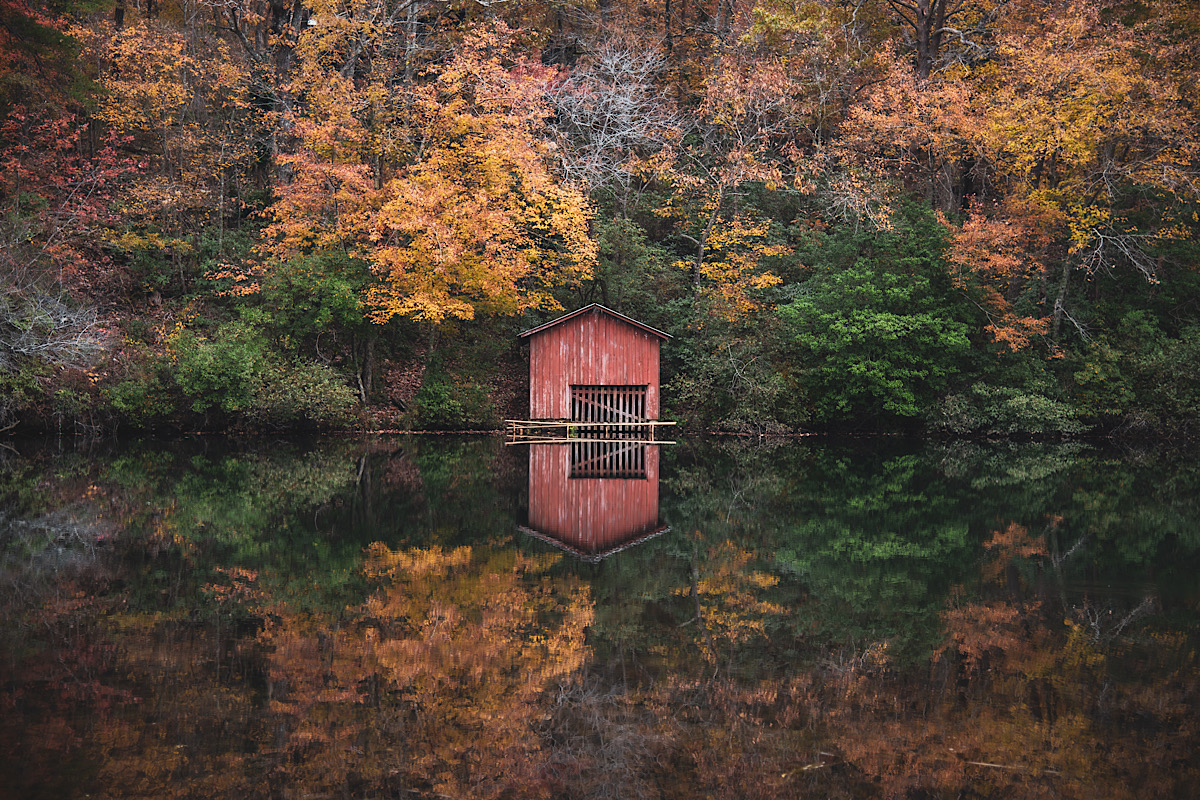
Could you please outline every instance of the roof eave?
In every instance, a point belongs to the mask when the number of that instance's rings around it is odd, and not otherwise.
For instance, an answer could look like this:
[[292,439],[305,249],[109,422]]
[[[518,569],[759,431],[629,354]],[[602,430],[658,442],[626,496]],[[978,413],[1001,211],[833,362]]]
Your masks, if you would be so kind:
[[591,311],[601,311],[637,328],[665,340],[672,338],[671,335],[647,325],[597,303],[594,303],[542,324],[519,334],[519,338],[526,338],[568,321]]

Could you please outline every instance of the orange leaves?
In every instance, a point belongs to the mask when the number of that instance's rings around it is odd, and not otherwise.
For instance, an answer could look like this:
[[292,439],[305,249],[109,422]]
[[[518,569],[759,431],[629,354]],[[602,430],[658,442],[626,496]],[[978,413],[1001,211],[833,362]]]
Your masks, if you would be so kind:
[[1053,208],[1019,198],[1011,198],[993,217],[974,209],[960,228],[951,227],[952,238],[947,258],[955,284],[961,289],[975,288],[981,295],[982,307],[989,318],[985,330],[996,343],[1013,352],[1028,346],[1033,337],[1046,335],[1049,331],[1049,319],[1015,313],[1013,305],[1030,281],[1043,275],[1047,265],[1046,251],[1061,225],[1061,218]]
[[[1176,237],[1182,232],[1171,224],[1170,201],[1194,201],[1200,194],[1194,168],[1200,149],[1194,134],[1198,119],[1184,80],[1172,71],[1165,51],[1187,60],[1172,41],[1171,24],[1131,24],[1127,20],[1110,19],[1098,5],[1066,1],[1048,14],[1041,8],[1018,6],[998,42],[999,65],[988,75],[981,76],[980,95],[987,116],[982,140],[990,159],[1009,181],[1011,191],[1057,209],[1066,222],[1074,264],[1093,272],[1133,266],[1152,282],[1158,281],[1157,264],[1147,251],[1156,242]],[[1147,214],[1137,207],[1155,194],[1167,201]]]
[[953,207],[957,165],[980,155],[979,130],[982,123],[969,86],[959,81],[940,79],[920,79],[892,50],[881,50],[878,60],[882,78],[872,84],[863,101],[853,107],[843,128],[844,135],[835,147],[839,161],[858,164],[872,173],[901,175],[912,189],[930,196],[941,208]]
[[[275,254],[339,247],[370,262],[382,280],[366,296],[377,323],[399,315],[435,323],[447,318],[471,318],[477,313],[513,314],[529,308],[553,308],[552,287],[575,282],[589,275],[597,253],[586,232],[591,210],[580,192],[557,182],[547,169],[545,146],[539,137],[548,112],[542,100],[543,70],[527,65],[506,68],[508,30],[500,25],[465,42],[457,55],[425,84],[408,88],[401,136],[413,149],[403,160],[385,164],[384,157],[404,155],[378,146],[389,131],[371,127],[350,102],[322,103],[295,127],[304,142],[300,152],[286,161],[296,172],[293,184],[283,189],[269,229]],[[314,90],[319,97],[343,85],[335,74]],[[303,73],[310,82],[328,74],[308,63]]]

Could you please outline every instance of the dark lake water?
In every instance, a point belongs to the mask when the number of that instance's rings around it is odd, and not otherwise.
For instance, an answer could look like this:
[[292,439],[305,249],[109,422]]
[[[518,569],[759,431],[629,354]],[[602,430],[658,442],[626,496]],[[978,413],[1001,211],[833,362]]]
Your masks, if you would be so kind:
[[1193,450],[1152,447],[1115,449],[1084,444],[698,441],[645,450],[596,451],[585,446],[509,447],[491,438],[417,437],[363,440],[193,440],[71,447],[57,442],[24,442],[0,450],[0,796],[20,798],[1101,798],[1194,797],[1200,790],[1200,664],[1200,468]]

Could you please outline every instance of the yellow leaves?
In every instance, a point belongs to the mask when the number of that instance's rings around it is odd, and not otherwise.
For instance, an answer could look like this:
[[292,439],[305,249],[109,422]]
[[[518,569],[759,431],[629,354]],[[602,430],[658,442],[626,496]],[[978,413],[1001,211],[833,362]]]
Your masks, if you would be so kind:
[[140,251],[172,251],[182,254],[192,253],[194,249],[191,243],[181,238],[164,236],[156,232],[139,233],[129,230],[121,231],[105,231],[102,235],[103,240],[113,247],[129,253]]
[[1078,253],[1089,247],[1094,243],[1096,230],[1110,226],[1113,220],[1113,213],[1110,209],[1093,205],[1077,205],[1071,207],[1067,214],[1067,221],[1070,232],[1070,253]]
[[[453,796],[474,796],[480,779],[490,780],[502,759],[521,764],[540,747],[534,728],[544,717],[539,701],[551,681],[575,673],[585,665],[589,653],[583,635],[593,620],[593,605],[586,587],[571,578],[553,578],[541,574],[562,558],[556,554],[529,557],[516,552],[434,547],[394,549],[378,543],[369,547],[364,571],[379,584],[365,605],[371,624],[359,633],[352,628],[336,632],[337,642],[302,634],[289,639],[284,653],[282,630],[273,631],[273,675],[304,686],[305,701],[293,709],[307,727],[314,698],[330,703],[329,692],[351,689],[373,681],[389,703],[409,705],[418,712],[405,725],[406,735],[422,742],[419,764],[412,767],[427,781]],[[285,620],[285,628],[300,633],[293,620]]]
[[365,573],[370,577],[420,577],[424,578],[443,577],[453,569],[459,568],[470,562],[471,550],[467,547],[456,548],[448,553],[438,546],[427,550],[413,549],[402,551],[392,550],[382,543],[374,543],[368,549],[368,556],[364,566]]
[[1013,16],[999,42],[1000,67],[980,86],[987,113],[982,139],[990,160],[1005,172],[1016,190],[1055,204],[1068,219],[1071,252],[1089,269],[1116,263],[1101,251],[1117,237],[1128,236],[1117,249],[1152,281],[1154,273],[1136,239],[1149,234],[1115,215],[1130,187],[1141,185],[1178,197],[1196,197],[1197,187],[1189,176],[1196,157],[1195,110],[1183,97],[1178,77],[1172,74],[1161,51],[1169,40],[1157,26],[1130,25],[1105,19],[1100,6],[1073,1],[1049,15],[1030,12]]
[[[542,75],[531,65],[505,70],[507,29],[500,25],[469,38],[450,62],[428,76],[431,81],[404,89],[404,97],[388,96],[379,85],[367,92],[333,72],[324,58],[328,42],[303,36],[305,61],[300,78],[315,99],[312,109],[295,123],[304,144],[298,154],[280,160],[295,169],[293,184],[282,188],[269,231],[274,254],[338,247],[369,261],[382,279],[365,298],[377,323],[399,316],[435,323],[449,318],[470,319],[478,313],[512,314],[531,308],[555,308],[549,288],[574,283],[590,275],[597,253],[587,229],[592,210],[581,192],[557,182],[549,172],[541,130],[548,112],[542,97]],[[407,111],[400,119],[402,133],[380,126],[380,112],[402,100]],[[417,143],[411,153],[385,141]],[[384,154],[406,159],[384,165]]]
[[[703,261],[699,265],[699,274],[703,281],[704,290],[715,300],[714,310],[731,321],[762,310],[762,302],[752,293],[781,283],[781,279],[763,265],[766,259],[783,255],[789,251],[785,246],[770,244],[770,224],[766,221],[753,221],[741,215],[730,220],[715,219],[707,240]],[[697,265],[693,262],[680,260],[675,262],[676,267],[693,271]],[[717,209],[713,208],[707,213],[716,215]]]
[[[122,146],[137,154],[142,168],[124,181],[114,211],[122,215],[126,229],[145,227],[186,239],[201,225],[233,210],[228,202],[229,185],[255,168],[258,158],[256,143],[268,122],[266,115],[251,105],[245,71],[219,37],[196,37],[158,22],[134,19],[119,31],[101,22],[75,28],[84,62],[89,62],[104,91],[98,92],[94,116]],[[125,249],[149,249],[150,242],[136,243],[128,233],[117,245]],[[174,254],[185,252],[178,244],[172,244]]]

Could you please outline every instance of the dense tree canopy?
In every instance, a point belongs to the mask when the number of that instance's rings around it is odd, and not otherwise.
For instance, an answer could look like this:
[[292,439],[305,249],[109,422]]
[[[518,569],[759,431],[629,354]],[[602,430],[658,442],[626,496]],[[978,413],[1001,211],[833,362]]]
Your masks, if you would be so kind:
[[[357,404],[400,424],[422,423],[413,395],[423,384],[485,394],[473,424],[516,402],[502,388],[521,364],[513,332],[596,298],[676,334],[665,355],[670,411],[695,423],[736,427],[904,425],[956,431],[1023,430],[1194,430],[1198,408],[1190,377],[1170,369],[1196,349],[1200,209],[1199,16],[1191,3],[1052,0],[871,0],[856,4],[729,0],[595,3],[375,2],[57,4],[33,0],[0,4],[3,284],[0,300],[0,427],[25,414],[101,427],[117,424],[334,424]],[[1011,422],[1013,398],[1023,398],[1026,421]]]

